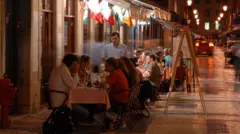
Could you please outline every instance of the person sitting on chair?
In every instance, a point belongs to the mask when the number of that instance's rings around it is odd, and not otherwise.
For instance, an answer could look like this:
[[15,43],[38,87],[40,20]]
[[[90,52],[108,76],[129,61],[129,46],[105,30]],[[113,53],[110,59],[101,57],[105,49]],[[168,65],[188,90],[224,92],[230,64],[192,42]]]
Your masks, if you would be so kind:
[[[79,67],[78,60],[77,56],[72,54],[67,54],[63,59],[62,64],[58,67],[53,70],[50,76],[49,83],[49,89],[59,91],[66,92],[68,95],[70,90],[77,87],[79,80],[78,71]],[[88,118],[89,112],[85,108],[78,104],[73,104],[72,107],[72,112],[75,113],[76,113],[77,117],[74,119],[77,120],[83,120]],[[51,94],[50,95],[50,102],[53,107],[57,107],[62,106],[65,98],[65,95],[63,94],[53,93]]]

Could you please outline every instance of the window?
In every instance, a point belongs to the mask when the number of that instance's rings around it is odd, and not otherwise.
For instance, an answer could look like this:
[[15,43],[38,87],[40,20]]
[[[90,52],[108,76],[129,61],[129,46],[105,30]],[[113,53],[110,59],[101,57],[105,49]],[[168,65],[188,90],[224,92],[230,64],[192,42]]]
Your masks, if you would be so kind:
[[64,10],[65,14],[64,23],[64,46],[65,54],[70,53],[72,53],[74,50],[75,49],[74,44],[75,44],[74,42],[75,36],[74,31],[75,33],[74,28],[75,24],[74,23],[74,0],[64,0]]
[[200,4],[200,0],[194,0],[194,4]]
[[220,29],[220,24],[219,23],[215,23],[215,29],[218,30]]
[[210,4],[211,2],[211,0],[205,0],[205,4]]
[[206,17],[210,17],[211,15],[211,10],[210,9],[206,9],[204,13],[205,18]]
[[216,0],[216,3],[220,3],[222,1],[220,0]]
[[204,30],[210,30],[210,23],[209,22],[205,22],[204,28],[206,29]]

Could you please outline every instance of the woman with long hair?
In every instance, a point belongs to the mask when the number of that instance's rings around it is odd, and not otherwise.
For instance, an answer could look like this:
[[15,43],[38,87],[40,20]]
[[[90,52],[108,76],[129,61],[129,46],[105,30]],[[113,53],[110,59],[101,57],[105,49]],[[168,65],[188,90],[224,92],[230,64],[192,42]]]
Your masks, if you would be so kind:
[[138,77],[142,75],[139,75],[139,73],[131,60],[126,57],[122,57],[120,58],[124,61],[129,72],[129,76],[130,75],[132,79],[131,84],[132,82],[132,86],[134,86],[138,85],[140,81],[140,77]]
[[129,73],[129,71],[126,65],[126,64],[123,59],[119,58],[121,59],[118,59],[119,68],[121,69],[127,79],[129,87],[131,88],[132,86],[132,77]]

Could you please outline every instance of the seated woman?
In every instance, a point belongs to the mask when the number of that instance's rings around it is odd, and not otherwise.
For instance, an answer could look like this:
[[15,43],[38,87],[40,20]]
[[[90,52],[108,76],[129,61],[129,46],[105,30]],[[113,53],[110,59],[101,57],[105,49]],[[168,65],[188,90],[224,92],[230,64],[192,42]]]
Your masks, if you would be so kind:
[[107,79],[107,83],[110,87],[109,94],[111,102],[126,103],[128,103],[128,97],[129,93],[127,92],[129,87],[128,88],[128,83],[127,79],[124,74],[122,70],[120,69],[118,65],[118,61],[114,58],[110,58],[106,60],[105,66],[106,72],[107,70],[110,74],[108,78]]
[[[105,67],[106,71],[110,73],[109,78],[108,76],[106,83],[110,86],[109,91],[109,96],[111,105],[111,109],[116,113],[119,114],[118,111],[119,111],[118,108],[119,105],[126,105],[128,102],[129,93],[128,92],[128,82],[123,72],[119,67],[118,62],[119,61],[114,58],[108,58],[105,63]],[[109,125],[115,124],[115,123],[117,120],[117,118],[108,114],[106,114],[107,118],[109,118],[112,122],[113,123]],[[111,128],[114,126],[110,126]]]
[[[68,93],[69,93],[70,89],[75,88],[76,88],[79,81],[78,72],[79,65],[77,56],[76,56],[72,54],[68,54],[63,58],[62,65],[61,65],[53,70],[50,76],[49,83],[49,89],[51,90],[62,91]],[[83,107],[82,106],[77,104],[73,104],[72,107],[72,112],[75,113],[76,117],[73,118],[74,120],[81,121],[87,118],[89,114],[88,110],[87,110]],[[53,93],[51,94],[50,95],[50,102],[53,107],[56,107],[61,106],[65,98],[65,95],[61,94]]]

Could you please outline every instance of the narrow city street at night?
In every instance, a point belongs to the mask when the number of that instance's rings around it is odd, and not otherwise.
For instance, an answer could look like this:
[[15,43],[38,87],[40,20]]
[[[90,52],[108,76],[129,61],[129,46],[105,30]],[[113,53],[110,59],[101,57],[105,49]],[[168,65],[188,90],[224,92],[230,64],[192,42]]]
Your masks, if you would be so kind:
[[0,134],[240,134],[240,0],[0,0]]

